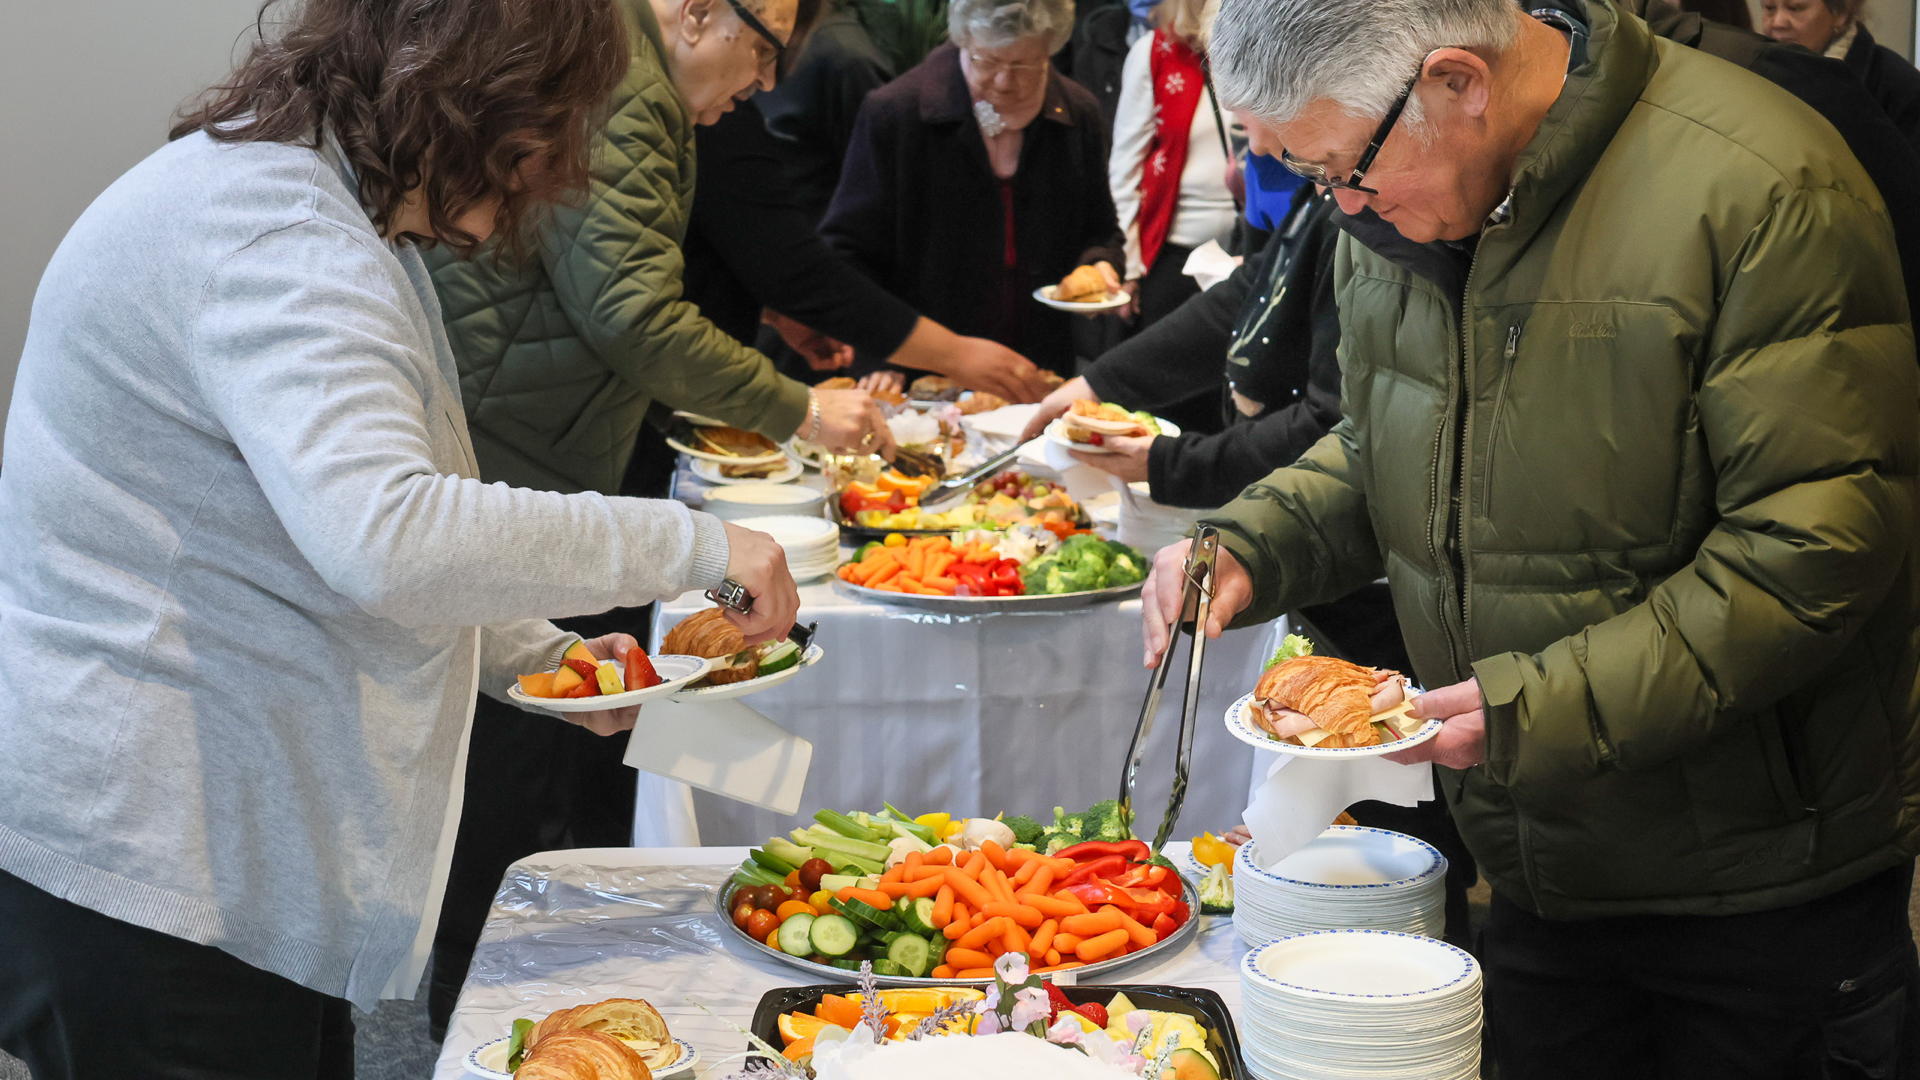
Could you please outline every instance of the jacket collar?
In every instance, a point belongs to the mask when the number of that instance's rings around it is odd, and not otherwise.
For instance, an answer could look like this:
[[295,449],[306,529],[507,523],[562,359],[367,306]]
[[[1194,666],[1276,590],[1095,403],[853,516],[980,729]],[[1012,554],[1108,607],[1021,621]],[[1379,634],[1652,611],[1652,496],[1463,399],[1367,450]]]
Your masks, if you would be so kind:
[[[973,102],[960,67],[959,50],[951,42],[934,49],[925,62],[930,78],[924,81],[918,94],[919,114],[924,123],[941,123],[970,122],[973,117]],[[1066,126],[1076,126],[1062,77],[1056,68],[1050,66],[1045,97],[1038,117]]]
[[640,37],[650,42],[663,72],[666,68],[667,52],[662,31],[650,0],[625,0],[619,6],[624,16],[629,34],[629,51],[636,53],[640,50]]

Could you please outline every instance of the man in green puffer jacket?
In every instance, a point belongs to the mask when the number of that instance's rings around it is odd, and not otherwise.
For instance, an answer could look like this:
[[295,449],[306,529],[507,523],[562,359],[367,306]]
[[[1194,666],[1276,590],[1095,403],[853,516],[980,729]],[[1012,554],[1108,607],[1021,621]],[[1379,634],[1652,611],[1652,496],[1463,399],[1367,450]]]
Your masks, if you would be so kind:
[[795,0],[614,0],[627,16],[632,66],[613,100],[589,196],[581,206],[559,208],[538,236],[539,258],[522,267],[440,253],[430,259],[483,477],[526,487],[617,494],[648,407],[655,400],[782,440],[795,435],[838,448],[892,445],[883,418],[865,391],[814,391],[777,373],[767,358],[723,333],[681,297],[684,267],[680,250],[694,193],[694,125],[715,122],[741,96],[772,84],[773,70],[797,16]]
[[[1210,632],[1337,597],[1385,572],[1424,695],[1416,712],[1446,720],[1441,735],[1397,760],[1441,763],[1442,787],[1496,897],[1484,944],[1490,1032],[1503,1077],[1903,1075],[1911,1058],[1916,968],[1904,910],[1920,828],[1920,590],[1913,568],[1920,416],[1911,320],[1881,198],[1830,126],[1782,90],[1732,65],[1661,40],[1605,0],[1570,0],[1531,17],[1504,0],[1224,0],[1209,50],[1219,94],[1244,113],[1254,144],[1331,185],[1348,220],[1336,261],[1345,419],[1296,465],[1271,474],[1214,517],[1224,541]],[[1157,557],[1145,620],[1150,663],[1159,660],[1178,601],[1180,544]]]

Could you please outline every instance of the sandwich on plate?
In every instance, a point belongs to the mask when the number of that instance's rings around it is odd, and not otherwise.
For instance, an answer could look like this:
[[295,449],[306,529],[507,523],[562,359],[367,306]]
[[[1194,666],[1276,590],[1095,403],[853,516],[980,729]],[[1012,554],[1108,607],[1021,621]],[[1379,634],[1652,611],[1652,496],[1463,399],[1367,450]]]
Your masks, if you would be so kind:
[[664,636],[660,649],[662,653],[697,656],[719,662],[705,676],[693,683],[694,687],[726,685],[777,673],[799,664],[799,647],[790,640],[777,640],[749,646],[740,630],[717,607],[703,610],[682,621]]
[[1271,666],[1263,674],[1255,689],[1251,710],[1253,722],[1277,740],[1303,746],[1336,749],[1374,746],[1407,738],[1425,722],[1407,715],[1412,699],[1407,679],[1398,672],[1361,666],[1339,658],[1311,655],[1312,643],[1298,635],[1289,635]]
[[1148,417],[1130,412],[1117,404],[1103,403],[1089,399],[1074,401],[1062,418],[1062,426],[1067,439],[1074,443],[1097,446],[1114,437],[1154,435],[1158,433],[1158,426]]
[[758,433],[731,427],[696,427],[693,431],[695,448],[723,457],[756,458],[779,452],[779,447],[768,438]]

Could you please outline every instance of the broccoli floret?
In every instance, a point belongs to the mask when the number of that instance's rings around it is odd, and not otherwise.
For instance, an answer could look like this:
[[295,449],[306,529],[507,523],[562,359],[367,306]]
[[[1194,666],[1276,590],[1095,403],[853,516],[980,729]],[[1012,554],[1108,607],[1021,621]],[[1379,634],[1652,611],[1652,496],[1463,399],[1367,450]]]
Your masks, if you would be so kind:
[[1035,844],[1043,834],[1043,827],[1032,818],[1022,815],[1003,818],[1003,823],[1013,830],[1016,845],[1022,844],[1029,845]]
[[1199,889],[1202,911],[1207,914],[1228,914],[1234,910],[1235,898],[1234,886],[1223,865],[1214,865],[1209,870]]
[[1052,553],[1029,562],[1022,570],[1021,574],[1024,591],[1030,595],[1045,593],[1049,591],[1046,587],[1049,574],[1060,565],[1057,559]]
[[1054,823],[1044,828],[1041,848],[1048,855],[1081,842],[1084,838],[1086,819],[1084,814],[1067,815],[1063,807],[1056,806],[1054,810],[1055,818]]
[[1144,580],[1147,574],[1138,552],[1124,545],[1114,544],[1112,560],[1108,568],[1108,584],[1116,586],[1129,584]]
[[1104,572],[1111,561],[1112,555],[1105,541],[1094,535],[1082,533],[1068,537],[1055,554],[1064,566],[1070,569],[1089,568]]
[[1085,835],[1086,840],[1114,842],[1132,839],[1130,824],[1124,817],[1118,802],[1114,800],[1105,800],[1094,804],[1085,814]]

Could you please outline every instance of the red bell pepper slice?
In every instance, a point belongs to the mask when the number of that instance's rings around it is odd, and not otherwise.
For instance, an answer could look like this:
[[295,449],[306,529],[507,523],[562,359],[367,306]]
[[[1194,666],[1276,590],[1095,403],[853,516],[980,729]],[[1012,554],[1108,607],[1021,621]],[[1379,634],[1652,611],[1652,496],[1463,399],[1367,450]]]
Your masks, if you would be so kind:
[[1104,881],[1125,873],[1129,867],[1125,855],[1115,854],[1096,857],[1081,863],[1062,880],[1062,885],[1069,886],[1089,881]]
[[1077,862],[1109,855],[1122,855],[1131,863],[1144,863],[1151,857],[1151,851],[1145,842],[1136,839],[1116,842],[1092,841],[1079,843],[1060,850],[1053,856],[1073,859]]
[[1183,924],[1176,922],[1170,914],[1163,913],[1156,915],[1150,927],[1156,935],[1156,941],[1163,941]]

